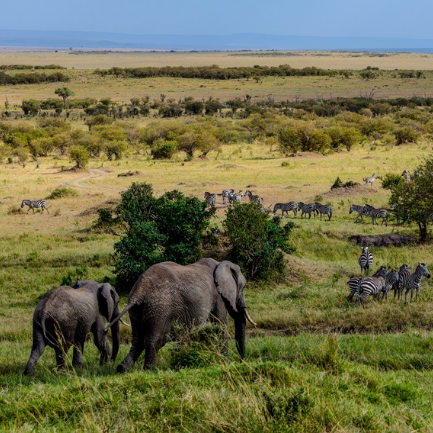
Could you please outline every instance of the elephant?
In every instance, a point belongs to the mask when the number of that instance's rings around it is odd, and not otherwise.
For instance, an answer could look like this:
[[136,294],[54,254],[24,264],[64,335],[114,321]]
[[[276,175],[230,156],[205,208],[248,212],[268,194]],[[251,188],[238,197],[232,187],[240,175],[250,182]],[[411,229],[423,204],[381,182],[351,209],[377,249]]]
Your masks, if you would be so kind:
[[157,353],[170,338],[170,334],[175,323],[181,324],[187,329],[205,322],[209,319],[224,326],[224,343],[223,352],[228,353],[228,334],[226,329],[228,322],[227,311],[235,322],[235,339],[240,357],[245,359],[245,336],[246,320],[255,325],[247,313],[244,292],[246,281],[238,265],[228,261],[219,262],[211,258],[203,258],[194,263],[184,266],[171,262],[163,262],[152,266],[139,276],[130,293],[127,305],[110,325],[120,319],[128,311],[132,329],[132,344],[129,352],[123,362],[117,366],[117,372],[121,373],[132,368],[141,353],[145,351],[144,369],[155,369]]
[[65,368],[65,356],[69,348],[73,345],[73,366],[81,367],[83,363],[84,342],[88,333],[93,333],[95,346],[99,349],[101,364],[107,362],[111,356],[111,360],[115,361],[119,349],[120,337],[119,322],[113,323],[112,332],[113,350],[111,351],[106,334],[105,325],[106,321],[113,320],[119,313],[118,305],[119,297],[114,287],[107,283],[102,284],[94,281],[78,281],[72,286],[61,286],[48,292],[43,295],[36,306],[33,318],[33,343],[30,357],[24,371],[24,375],[34,375],[36,363],[47,345],[55,349],[57,368]]

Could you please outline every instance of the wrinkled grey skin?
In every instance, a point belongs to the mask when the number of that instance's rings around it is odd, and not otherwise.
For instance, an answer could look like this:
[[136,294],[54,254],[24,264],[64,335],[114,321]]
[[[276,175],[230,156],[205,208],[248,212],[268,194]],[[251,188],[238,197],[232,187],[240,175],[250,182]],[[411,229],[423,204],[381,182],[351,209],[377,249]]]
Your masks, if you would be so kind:
[[[129,353],[117,368],[117,372],[124,372],[132,367],[140,355],[145,349],[144,369],[154,369],[156,365],[156,357],[159,350],[169,339],[174,322],[183,324],[186,328],[203,323],[209,319],[213,322],[220,323],[226,328],[228,323],[227,311],[235,322],[235,337],[239,354],[245,358],[245,333],[247,314],[244,293],[245,279],[237,265],[228,261],[218,262],[210,258],[205,258],[185,267],[173,262],[164,262],[152,266],[140,276],[130,292],[128,304],[115,320],[117,320],[129,310],[132,329],[132,343]],[[228,335],[225,328],[223,352],[227,352]]]
[[79,281],[73,286],[62,286],[45,293],[40,300],[35,309],[33,320],[33,341],[31,354],[24,371],[24,375],[33,375],[35,371],[35,366],[47,345],[55,349],[57,368],[65,368],[65,355],[70,347],[74,346],[72,365],[81,367],[83,363],[83,355],[84,344],[87,334],[91,332],[94,336],[94,342],[100,353],[101,364],[107,362],[110,357],[114,361],[118,353],[120,339],[119,322],[115,323],[112,328],[113,350],[112,355],[105,330],[105,322],[113,319],[119,314],[118,305],[119,297],[115,289],[108,283],[102,284],[92,281]]

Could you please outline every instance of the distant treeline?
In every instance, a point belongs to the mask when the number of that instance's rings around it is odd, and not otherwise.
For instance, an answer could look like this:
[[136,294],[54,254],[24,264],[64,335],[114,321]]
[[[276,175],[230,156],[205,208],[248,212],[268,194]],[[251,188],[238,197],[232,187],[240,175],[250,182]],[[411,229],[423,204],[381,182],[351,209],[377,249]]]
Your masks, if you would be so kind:
[[189,67],[179,66],[128,68],[115,67],[108,69],[96,69],[94,73],[102,75],[111,75],[129,78],[169,77],[184,78],[216,79],[220,80],[250,78],[269,76],[350,76],[353,72],[344,70],[332,70],[318,68],[313,66],[300,69],[293,68],[288,65],[283,65],[270,67],[257,65],[253,67],[236,67],[222,68],[216,65],[204,66]]
[[33,65],[18,64],[14,64],[12,65],[0,65],[0,70],[34,70],[43,70],[47,69],[54,70],[62,69],[66,69],[68,68],[62,66],[53,64],[47,65],[37,65],[33,66]]
[[9,75],[2,71],[0,71],[0,85],[10,85],[29,84],[33,84],[47,82],[69,82],[69,77],[61,72],[55,72],[51,74],[39,73],[31,72],[33,73],[18,73],[14,75]]

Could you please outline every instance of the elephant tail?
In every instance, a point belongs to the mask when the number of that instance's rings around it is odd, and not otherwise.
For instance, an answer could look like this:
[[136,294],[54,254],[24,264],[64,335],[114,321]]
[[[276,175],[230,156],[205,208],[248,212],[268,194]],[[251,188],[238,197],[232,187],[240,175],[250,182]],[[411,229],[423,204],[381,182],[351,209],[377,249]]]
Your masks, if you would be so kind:
[[54,348],[56,348],[60,350],[62,350],[60,346],[50,338],[48,337],[46,327],[46,320],[50,317],[45,314],[43,314],[41,318],[39,323],[42,329],[43,336],[46,341]]
[[106,334],[110,328],[118,321],[120,320],[123,323],[125,323],[121,318],[124,314],[130,310],[135,304],[133,303],[129,304],[120,312],[120,314],[115,317],[109,324],[106,328],[105,331]]

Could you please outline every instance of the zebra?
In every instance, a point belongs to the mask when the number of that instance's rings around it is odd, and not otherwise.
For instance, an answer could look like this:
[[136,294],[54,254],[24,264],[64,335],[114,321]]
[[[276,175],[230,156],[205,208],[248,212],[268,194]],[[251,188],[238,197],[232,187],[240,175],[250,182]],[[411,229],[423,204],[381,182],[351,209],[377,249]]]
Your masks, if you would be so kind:
[[403,289],[406,287],[405,298],[405,304],[407,301],[407,295],[410,289],[411,295],[410,301],[412,302],[413,292],[415,289],[416,293],[415,301],[417,301],[419,291],[421,283],[421,277],[424,276],[427,278],[430,278],[430,274],[427,268],[427,263],[419,263],[414,273],[412,273],[405,278],[402,283]]
[[298,211],[301,211],[301,219],[305,213],[309,215],[309,220],[311,217],[311,213],[315,212],[314,211],[314,204],[312,203],[306,204],[302,202],[299,202],[298,205]]
[[228,199],[229,195],[234,193],[235,192],[234,189],[224,189],[221,194],[222,196],[223,204],[226,204],[226,200]]
[[397,299],[399,299],[403,297],[404,282],[411,273],[410,269],[408,264],[403,264],[399,269],[398,271],[399,275],[399,282],[395,283],[393,288],[394,292],[394,299],[395,299],[397,295]]
[[230,204],[234,202],[241,203],[242,199],[243,193],[241,190],[239,193],[233,193],[229,194],[228,199]]
[[33,210],[33,214],[35,213],[35,209],[37,208],[41,208],[43,214],[44,209],[49,213],[48,209],[46,205],[46,201],[43,199],[35,201],[27,200],[22,200],[21,207],[22,209],[26,204],[28,207],[28,209],[27,214],[32,208]]
[[318,208],[323,205],[319,202],[315,202],[314,204],[313,202],[313,215],[315,219],[316,215],[319,215],[319,211]]
[[325,205],[316,206],[316,210],[319,212],[321,221],[322,215],[325,215],[324,218],[326,222],[326,215],[328,216],[328,220],[329,222],[332,217],[332,212],[333,210],[331,205],[329,205],[325,204]]
[[361,221],[363,221],[364,210],[364,206],[353,204],[350,207],[349,214],[350,214],[355,211],[358,213],[357,218],[356,216],[355,222],[357,221],[359,217],[361,217]]
[[[353,299],[353,297],[358,290],[359,281],[365,277],[359,276],[353,276],[346,282],[348,283],[350,292],[347,298],[349,302]],[[385,276],[386,274],[386,269],[383,265],[373,274],[373,277]]]
[[377,177],[376,173],[375,173],[370,177],[363,178],[363,181],[365,181],[365,184],[368,185],[370,183],[372,187],[375,180]]
[[256,203],[261,204],[262,200],[258,195],[253,195],[251,191],[247,190],[246,190],[244,195],[248,196],[250,202],[258,202]]
[[393,269],[389,272],[388,272],[385,278],[385,284],[383,288],[382,289],[382,299],[388,299],[388,293],[395,285],[399,280],[399,273],[400,272],[395,269]]
[[275,204],[273,211],[274,215],[277,211],[277,210],[281,210],[282,212],[282,216],[284,216],[284,212],[286,212],[288,217],[288,211],[293,211],[295,217],[297,215],[298,207],[297,203],[292,201],[291,201],[287,203],[279,203]]
[[377,209],[369,205],[365,204],[364,207],[364,214],[369,215],[371,216],[373,225],[376,223],[378,226],[377,218],[382,218],[382,222],[381,225],[383,225],[384,221],[386,226],[387,226],[387,210],[385,209]]
[[217,195],[218,194],[214,193],[205,192],[204,194],[204,198],[207,202],[210,207],[215,206],[216,204]]
[[368,247],[361,247],[362,251],[360,257],[359,255],[358,262],[359,264],[361,269],[361,273],[368,273],[369,270],[373,263],[373,257],[372,253],[368,252]]
[[364,308],[365,301],[368,296],[371,295],[377,300],[385,285],[386,269],[385,270],[385,276],[381,275],[377,277],[362,277],[359,281],[357,292],[357,297],[354,305],[358,305],[358,302],[362,302],[361,303]]

